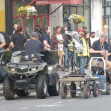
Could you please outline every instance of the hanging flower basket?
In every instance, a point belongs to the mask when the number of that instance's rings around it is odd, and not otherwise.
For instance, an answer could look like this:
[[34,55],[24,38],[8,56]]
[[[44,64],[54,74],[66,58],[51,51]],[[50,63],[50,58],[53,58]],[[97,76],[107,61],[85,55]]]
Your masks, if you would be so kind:
[[84,17],[80,15],[75,14],[71,14],[73,15],[70,15],[68,19],[71,21],[72,21],[76,24],[78,24],[82,22],[84,22]]
[[37,15],[37,11],[34,6],[27,6],[23,7],[23,6],[19,8],[18,11],[18,15],[21,16],[27,16],[28,19],[30,17],[28,16]]
[[81,22],[79,20],[75,19],[72,21],[76,24],[79,24]]

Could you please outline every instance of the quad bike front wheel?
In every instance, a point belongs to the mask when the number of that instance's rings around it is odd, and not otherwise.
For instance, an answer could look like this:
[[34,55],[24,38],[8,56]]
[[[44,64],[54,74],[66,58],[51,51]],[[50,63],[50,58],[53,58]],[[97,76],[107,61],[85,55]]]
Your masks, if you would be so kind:
[[64,82],[61,86],[60,90],[61,98],[64,99],[66,98],[67,94],[67,86]]
[[6,77],[5,78],[3,82],[3,92],[4,96],[7,100],[11,100],[14,99],[15,92],[14,91],[13,85],[13,81],[11,81],[11,80],[8,76]]
[[75,97],[76,95],[76,84],[72,82],[70,86],[70,93],[72,97]]
[[47,77],[45,75],[41,75],[37,77],[37,81],[36,88],[37,97],[40,99],[46,98],[47,94],[48,85],[47,82]]
[[96,97],[98,96],[99,92],[99,87],[97,83],[94,83],[93,86],[93,96]]

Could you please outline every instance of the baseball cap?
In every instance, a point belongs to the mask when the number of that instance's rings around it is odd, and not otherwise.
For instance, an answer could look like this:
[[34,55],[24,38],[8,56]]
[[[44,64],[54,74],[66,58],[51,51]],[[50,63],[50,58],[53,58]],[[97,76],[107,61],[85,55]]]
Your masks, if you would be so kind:
[[81,32],[84,30],[81,28],[80,28],[76,31]]
[[33,32],[32,35],[32,37],[38,37],[38,33],[37,32]]

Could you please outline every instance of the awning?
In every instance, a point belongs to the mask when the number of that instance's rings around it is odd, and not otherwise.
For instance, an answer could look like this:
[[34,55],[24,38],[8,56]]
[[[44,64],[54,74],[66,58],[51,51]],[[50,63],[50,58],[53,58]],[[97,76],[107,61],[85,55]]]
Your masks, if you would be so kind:
[[65,4],[78,4],[76,5],[80,4],[78,5],[82,4],[82,0],[36,0],[36,4],[39,5],[52,4],[64,3]]

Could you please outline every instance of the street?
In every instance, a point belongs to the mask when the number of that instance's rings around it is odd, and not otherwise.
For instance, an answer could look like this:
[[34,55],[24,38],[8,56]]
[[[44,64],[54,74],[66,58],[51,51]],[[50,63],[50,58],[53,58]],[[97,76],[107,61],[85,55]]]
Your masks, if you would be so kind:
[[71,98],[69,95],[66,99],[61,99],[61,97],[60,96],[52,97],[49,96],[45,99],[38,99],[36,98],[36,94],[32,93],[34,94],[30,94],[32,95],[24,98],[17,97],[16,96],[14,100],[8,100],[8,101],[4,99],[4,98],[1,94],[0,99],[0,111],[111,111],[111,95],[102,95],[100,94],[97,98],[92,96],[92,94],[89,99],[84,99],[83,97],[77,96],[75,98]]
[[[3,93],[4,92],[0,91],[0,111],[111,111],[111,95],[101,95],[100,93],[98,97],[93,97],[93,95],[91,94],[89,99],[83,99],[85,98],[81,95],[77,94],[78,95],[74,98],[71,97],[69,93],[66,99],[61,99],[61,96],[49,96],[45,99],[38,99],[36,96],[36,94],[33,90],[28,97],[19,97],[15,96],[14,100],[5,100],[4,96],[3,98]],[[67,74],[67,73],[62,74],[64,73],[59,72],[60,77]],[[89,73],[89,70],[86,70],[86,73]]]

